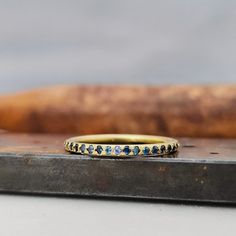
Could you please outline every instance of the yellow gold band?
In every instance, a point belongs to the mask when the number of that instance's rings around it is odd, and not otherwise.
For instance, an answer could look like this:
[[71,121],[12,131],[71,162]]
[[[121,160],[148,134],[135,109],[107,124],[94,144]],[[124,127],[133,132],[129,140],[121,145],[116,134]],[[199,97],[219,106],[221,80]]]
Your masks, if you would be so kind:
[[89,135],[73,137],[65,141],[65,150],[70,152],[75,153],[93,156],[107,156],[118,157],[141,156],[161,156],[170,154],[175,152],[178,150],[179,144],[177,140],[172,138],[159,136],[145,135],[121,134],[99,134],[97,135]]

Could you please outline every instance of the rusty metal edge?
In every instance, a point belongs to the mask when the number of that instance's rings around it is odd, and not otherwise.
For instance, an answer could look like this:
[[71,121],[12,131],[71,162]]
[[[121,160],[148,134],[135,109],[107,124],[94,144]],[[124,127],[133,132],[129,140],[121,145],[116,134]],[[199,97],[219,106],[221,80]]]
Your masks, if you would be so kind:
[[121,159],[117,160],[104,158],[96,159],[83,156],[58,154],[17,154],[1,153],[0,158],[0,192],[26,193],[45,194],[102,197],[121,198],[163,200],[194,202],[236,203],[236,161],[197,159],[199,160],[173,159],[152,159],[148,160],[144,158],[128,159]]

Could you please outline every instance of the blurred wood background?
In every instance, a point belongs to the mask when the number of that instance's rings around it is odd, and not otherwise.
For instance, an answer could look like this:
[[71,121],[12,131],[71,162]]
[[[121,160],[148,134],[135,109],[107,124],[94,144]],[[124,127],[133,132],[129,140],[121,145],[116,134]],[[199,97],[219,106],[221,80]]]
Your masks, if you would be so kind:
[[223,85],[213,86],[100,86],[81,86],[61,86],[45,88],[22,93],[0,96],[0,129],[18,132],[49,133],[69,133],[80,134],[103,133],[132,133],[153,134],[185,137],[215,137],[232,138],[236,137],[236,86]]

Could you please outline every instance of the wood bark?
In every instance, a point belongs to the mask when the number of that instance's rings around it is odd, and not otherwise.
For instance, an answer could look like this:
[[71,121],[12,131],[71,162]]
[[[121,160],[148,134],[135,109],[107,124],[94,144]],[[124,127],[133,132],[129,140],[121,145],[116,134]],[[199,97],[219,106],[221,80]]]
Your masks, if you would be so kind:
[[169,136],[208,137],[218,137],[231,138],[236,137],[236,85],[192,86],[188,85],[184,86],[109,86],[82,85],[84,86],[57,86],[20,93],[0,96],[0,129],[18,132],[51,133],[89,134],[102,133],[132,133],[165,135]]

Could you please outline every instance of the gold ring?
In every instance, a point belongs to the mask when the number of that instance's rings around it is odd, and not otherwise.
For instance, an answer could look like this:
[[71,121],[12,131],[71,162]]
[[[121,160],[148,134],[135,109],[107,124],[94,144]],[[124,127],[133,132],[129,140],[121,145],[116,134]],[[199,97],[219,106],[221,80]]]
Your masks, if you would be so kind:
[[99,134],[97,135],[91,135],[79,136],[70,138],[65,141],[65,150],[69,152],[74,153],[92,156],[104,156],[119,157],[142,156],[161,156],[170,154],[174,153],[178,150],[179,146],[179,142],[175,139],[167,137],[160,136],[146,135],[122,134]]

